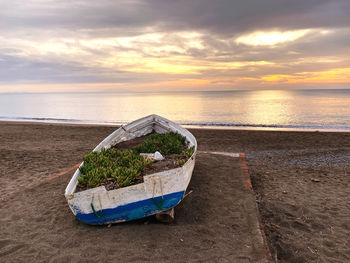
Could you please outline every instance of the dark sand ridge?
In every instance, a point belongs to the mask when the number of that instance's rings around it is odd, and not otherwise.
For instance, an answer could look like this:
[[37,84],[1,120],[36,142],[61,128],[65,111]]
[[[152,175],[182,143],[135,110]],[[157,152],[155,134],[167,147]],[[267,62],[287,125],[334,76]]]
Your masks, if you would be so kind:
[[[0,256],[1,261],[10,262],[148,262],[268,262],[267,252],[259,228],[254,196],[244,186],[244,174],[240,166],[241,159],[201,153],[197,157],[195,170],[189,187],[194,191],[175,209],[176,221],[169,225],[157,223],[151,218],[115,225],[109,228],[105,226],[89,226],[76,220],[70,211],[62,194],[73,172],[57,176],[52,176],[53,171],[59,171],[61,156],[65,152],[58,149],[64,146],[70,153],[66,162],[81,158],[81,153],[76,157],[74,155],[77,141],[91,148],[97,143],[92,141],[95,136],[100,136],[101,127],[81,128],[77,127],[41,125],[24,125],[9,124],[5,130],[0,128],[0,132],[3,142],[15,140],[12,145],[2,144],[4,154],[0,157],[4,160],[1,165],[5,172],[1,177],[2,185],[9,185],[4,190],[0,210],[1,215]],[[20,166],[28,165],[25,169],[13,168],[18,159]],[[101,128],[108,133],[102,135],[101,139],[110,132],[109,128]],[[85,135],[72,138],[72,134]],[[28,177],[32,178],[31,182],[25,183]],[[51,168],[44,167],[51,163]],[[31,173],[35,168],[37,172]],[[15,172],[10,174],[5,171]]]
[[[321,133],[208,130],[192,130],[198,141],[200,150],[211,151],[245,152],[253,182],[272,255],[277,257],[279,262],[350,262],[350,200],[349,196],[350,147],[350,133]],[[40,222],[39,216],[33,217],[46,227],[41,232],[28,235],[22,242],[12,243],[4,238],[2,233],[20,233],[22,227],[27,225],[20,212],[12,207],[23,206],[22,199],[13,195],[20,188],[27,189],[21,194],[22,198],[29,196],[28,202],[36,202],[29,198],[37,192],[36,185],[45,178],[74,165],[80,161],[83,154],[88,152],[107,135],[115,129],[114,127],[88,127],[7,123],[3,122],[0,126],[0,168],[1,201],[0,206],[2,216],[0,230],[0,252],[2,257],[19,256],[21,251],[28,251],[25,244],[31,240],[43,240],[40,252],[35,248],[30,252],[38,257],[52,257],[52,261],[61,259],[50,256],[58,252],[61,247],[51,248],[49,227],[59,228],[62,221],[73,220],[68,210],[65,218],[52,216],[56,206],[50,206],[48,217],[51,221]],[[97,252],[80,246],[74,236],[60,245],[68,247],[63,257],[74,253],[89,256]],[[60,200],[62,209],[66,208],[61,189],[52,187],[50,193]],[[193,205],[206,196],[195,196],[195,191],[181,205],[184,210],[188,201]],[[100,242],[100,237],[88,232],[84,232],[83,224],[78,224],[75,229]],[[202,160],[203,165],[217,157],[204,155]],[[62,180],[68,180],[69,174],[52,181],[58,183]],[[138,231],[133,224],[132,232],[136,238]],[[12,199],[16,205],[8,206],[7,201]],[[202,236],[211,240],[214,233]],[[145,247],[155,249],[151,243],[147,243]],[[152,227],[163,227],[150,222]],[[103,253],[108,256],[109,250],[105,249]],[[41,213],[43,209],[39,209],[36,213]],[[126,245],[132,247],[132,241]],[[107,233],[109,228],[102,228]],[[81,248],[75,251],[74,247]]]

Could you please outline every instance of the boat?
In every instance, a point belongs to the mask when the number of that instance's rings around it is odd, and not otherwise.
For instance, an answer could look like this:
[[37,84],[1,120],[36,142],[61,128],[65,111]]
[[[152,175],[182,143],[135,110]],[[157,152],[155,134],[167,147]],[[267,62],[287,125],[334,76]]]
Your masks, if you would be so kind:
[[194,152],[190,158],[180,167],[143,176],[143,182],[138,184],[107,191],[104,185],[98,187],[76,192],[80,170],[81,164],[72,177],[65,190],[65,197],[72,212],[78,219],[88,224],[98,225],[116,223],[134,220],[153,215],[169,210],[176,206],[184,198],[186,190],[191,179],[195,163],[195,159],[197,151],[197,142],[195,138],[189,131],[177,124],[163,117],[154,114],[139,119],[121,127],[104,139],[101,143],[97,145],[93,151],[100,151],[104,148],[107,149],[119,143],[152,133],[153,132],[159,133],[176,132],[185,137],[190,147],[194,146]]

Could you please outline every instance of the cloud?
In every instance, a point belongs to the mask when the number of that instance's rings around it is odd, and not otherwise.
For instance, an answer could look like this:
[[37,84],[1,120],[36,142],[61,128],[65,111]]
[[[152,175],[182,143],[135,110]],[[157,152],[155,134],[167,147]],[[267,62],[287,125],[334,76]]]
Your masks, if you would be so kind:
[[202,31],[234,35],[241,32],[250,31],[258,29],[279,27],[293,29],[323,27],[343,27],[349,24],[348,12],[350,5],[348,0],[307,0],[283,1],[277,0],[257,1],[249,0],[243,1],[221,0],[216,1],[208,0],[147,0],[143,1],[139,0],[120,1],[106,0],[95,1],[91,0],[78,1],[60,0],[62,1],[45,0],[39,1],[29,0],[25,2],[17,0],[1,3],[0,16],[5,23],[1,23],[3,29],[20,30],[27,28],[85,30],[92,32],[102,30],[105,34],[109,34],[105,29],[117,29],[112,33],[127,34],[127,30],[136,34],[144,30],[156,28],[160,30],[173,31]]
[[243,35],[237,38],[236,41],[237,44],[243,44],[255,46],[274,46],[274,45],[292,41],[294,41],[302,37],[308,33],[309,31],[307,28],[306,30],[302,30],[286,31],[282,32],[276,31],[267,32],[259,31],[255,32],[245,35]]
[[[287,76],[308,83],[312,81],[317,82],[316,78],[325,83],[348,83],[348,74],[343,78],[334,77],[334,74],[315,74],[307,79],[301,76],[306,72],[331,72],[335,70],[339,76],[350,66],[350,21],[348,13],[350,2],[346,0],[327,1],[329,0],[290,1],[270,0],[266,1],[198,0],[191,1],[179,0],[77,1],[30,0],[26,2],[16,0],[0,3],[0,83],[8,89],[11,83],[32,84],[93,84],[97,88],[98,84],[109,83],[131,89],[135,87],[156,89],[190,87],[213,89],[228,89],[244,87],[248,85],[265,87],[267,80],[276,78],[283,79]],[[283,81],[292,85],[293,81]]]

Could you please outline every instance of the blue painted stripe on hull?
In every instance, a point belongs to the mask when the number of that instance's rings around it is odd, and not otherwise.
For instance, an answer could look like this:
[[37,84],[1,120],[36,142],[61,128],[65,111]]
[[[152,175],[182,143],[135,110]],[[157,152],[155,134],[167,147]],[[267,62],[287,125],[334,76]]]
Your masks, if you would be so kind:
[[128,221],[137,219],[152,215],[158,213],[158,212],[167,210],[175,206],[182,200],[185,191],[178,192],[164,195],[164,199],[163,204],[162,201],[162,197],[157,197],[155,198],[158,205],[162,204],[161,207],[162,209],[159,208],[152,198],[120,206],[113,208],[108,209],[104,209],[102,213],[102,217],[98,218],[94,213],[85,214],[79,213],[75,216],[80,220],[88,224],[106,224],[121,221]]

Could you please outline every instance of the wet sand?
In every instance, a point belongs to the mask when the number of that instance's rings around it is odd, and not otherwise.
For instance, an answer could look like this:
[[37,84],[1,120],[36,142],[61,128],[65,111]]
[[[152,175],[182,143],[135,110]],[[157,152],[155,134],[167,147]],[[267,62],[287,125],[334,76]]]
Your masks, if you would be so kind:
[[[234,258],[232,252],[238,249],[237,244],[242,241],[252,244],[252,240],[244,241],[242,235],[233,236],[231,231],[244,233],[248,226],[234,223],[240,221],[235,210],[218,210],[217,206],[226,207],[229,203],[238,202],[236,197],[227,194],[235,191],[234,181],[223,187],[210,177],[201,178],[202,174],[219,169],[218,178],[223,181],[233,168],[231,158],[199,154],[190,188],[196,190],[177,207],[175,224],[169,225],[158,224],[152,218],[110,227],[91,227],[77,221],[69,210],[62,194],[72,172],[48,181],[46,179],[80,162],[83,155],[92,150],[96,144],[113,131],[114,127],[16,123],[0,122],[0,175],[1,195],[0,258],[7,262],[36,261],[66,262],[106,261],[117,258],[126,259],[130,262],[151,261],[181,262],[189,261],[247,262],[255,258]],[[350,187],[350,133],[292,132],[209,130],[190,130],[196,136],[200,151],[224,151],[245,153],[262,220],[272,256],[280,262],[350,262],[350,256]],[[217,196],[213,199],[208,197],[207,184],[215,186]],[[221,216],[224,221],[219,221],[214,218],[221,211],[227,212],[227,217]],[[221,191],[231,198],[222,200]]]

